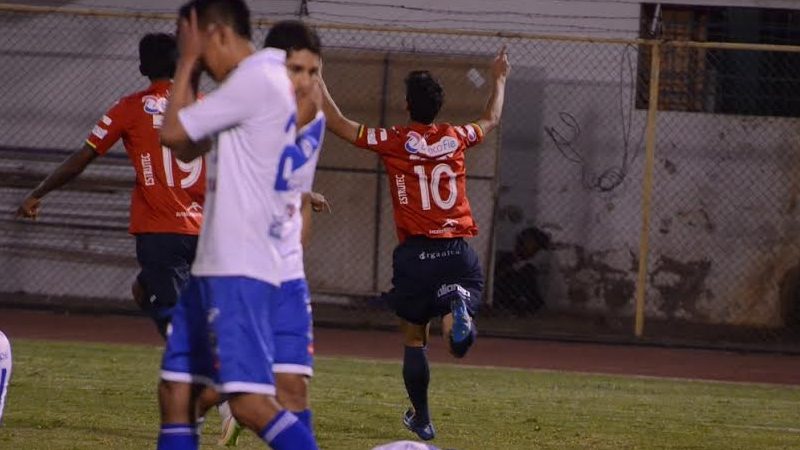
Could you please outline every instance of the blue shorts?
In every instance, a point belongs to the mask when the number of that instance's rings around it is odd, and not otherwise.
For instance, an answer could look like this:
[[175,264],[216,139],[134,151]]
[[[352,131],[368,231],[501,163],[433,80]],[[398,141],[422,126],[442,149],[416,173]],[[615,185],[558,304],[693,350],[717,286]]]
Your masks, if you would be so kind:
[[174,307],[182,290],[190,278],[190,268],[195,256],[198,238],[194,235],[188,235],[169,233],[145,233],[136,235],[136,256],[141,269],[136,279],[144,291],[145,297],[145,303],[141,307],[145,313],[153,319],[160,333],[164,336]]
[[246,277],[198,277],[192,276],[174,311],[161,366],[161,378],[168,381],[209,385],[221,393],[253,393],[275,395],[273,368],[275,345],[272,328],[274,307],[280,299],[280,289],[268,283]]
[[383,298],[399,317],[409,322],[420,325],[427,324],[432,318],[444,316],[450,312],[450,300],[453,292],[463,292],[470,315],[474,315],[480,306],[484,280],[478,256],[463,238],[448,238],[434,239],[425,237],[411,236],[395,248],[393,255],[393,287],[390,292],[383,294]]
[[274,373],[299,374],[309,376],[313,376],[313,327],[309,289],[305,279],[296,279],[281,284],[281,295],[271,315],[275,346],[275,358],[273,368]]

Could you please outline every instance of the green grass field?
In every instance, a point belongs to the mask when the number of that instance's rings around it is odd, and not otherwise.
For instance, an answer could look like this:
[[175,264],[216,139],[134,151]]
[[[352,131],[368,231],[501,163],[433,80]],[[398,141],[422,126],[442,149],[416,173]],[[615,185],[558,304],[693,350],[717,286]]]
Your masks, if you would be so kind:
[[[707,448],[732,449],[800,448],[800,389],[791,387],[666,380],[434,365],[432,369],[432,413],[439,433],[436,445],[461,449],[523,449],[546,448],[605,449]],[[152,347],[61,343],[19,340],[14,342],[14,374],[7,402],[4,427],[0,428],[0,449],[153,449],[158,425],[155,392],[160,349]],[[313,387],[313,402],[320,449],[369,449],[377,443],[410,438],[399,419],[406,402],[398,363],[322,358],[318,362]],[[206,427],[204,448],[215,448],[218,415],[213,411]],[[249,433],[240,440],[241,449],[265,448]]]

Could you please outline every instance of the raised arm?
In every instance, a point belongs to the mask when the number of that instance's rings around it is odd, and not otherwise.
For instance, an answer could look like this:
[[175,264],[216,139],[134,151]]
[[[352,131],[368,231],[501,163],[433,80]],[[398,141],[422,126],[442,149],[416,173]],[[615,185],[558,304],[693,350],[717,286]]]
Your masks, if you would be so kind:
[[16,213],[17,217],[35,219],[38,217],[41,199],[50,192],[61,187],[81,174],[85,169],[98,155],[92,147],[85,143],[82,148],[71,155],[65,160],[33,190],[28,194],[19,207]]
[[177,158],[184,162],[189,162],[209,151],[210,147],[210,140],[206,139],[199,142],[192,141],[178,116],[178,112],[196,101],[197,86],[199,81],[199,72],[197,68],[199,62],[201,45],[196,12],[193,8],[188,19],[181,19],[178,34],[180,56],[177,65],[168,105],[160,135],[162,145],[169,147]]
[[483,114],[476,122],[481,128],[484,134],[487,134],[499,125],[503,108],[506,82],[507,76],[510,70],[510,64],[509,64],[505,46],[503,46],[491,64],[492,90]]
[[327,129],[346,141],[354,144],[357,141],[360,124],[345,117],[333,100],[325,84],[324,80],[320,76],[320,86],[322,94],[322,108],[326,118],[326,123]]

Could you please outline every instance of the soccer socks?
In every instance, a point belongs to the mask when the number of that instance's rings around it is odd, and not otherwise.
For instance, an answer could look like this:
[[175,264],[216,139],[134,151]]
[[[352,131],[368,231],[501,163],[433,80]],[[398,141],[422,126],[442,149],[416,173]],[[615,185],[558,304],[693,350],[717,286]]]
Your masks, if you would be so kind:
[[312,413],[310,409],[306,409],[299,412],[294,413],[300,422],[305,425],[312,434],[313,435],[312,417]]
[[405,349],[403,367],[403,376],[407,392],[415,411],[415,422],[421,424],[426,424],[430,422],[430,418],[428,406],[428,397],[427,393],[430,379],[430,372],[425,347],[410,347],[406,346]]
[[259,436],[272,448],[276,450],[317,450],[318,448],[314,439],[310,431],[295,415],[288,411],[284,410],[279,413],[259,432]]
[[158,439],[157,450],[198,450],[199,438],[194,427],[189,424],[162,424]]

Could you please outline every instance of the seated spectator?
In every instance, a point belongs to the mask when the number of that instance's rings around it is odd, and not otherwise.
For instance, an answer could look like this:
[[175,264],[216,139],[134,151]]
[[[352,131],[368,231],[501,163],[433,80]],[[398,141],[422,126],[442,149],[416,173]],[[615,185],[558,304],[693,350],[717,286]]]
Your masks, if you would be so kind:
[[541,251],[551,249],[551,238],[547,233],[535,227],[523,229],[517,236],[513,252],[503,252],[498,255],[494,283],[494,292],[493,309],[504,310],[519,316],[536,313],[544,304],[537,280],[542,272],[541,264],[537,265],[537,256],[541,255]]

